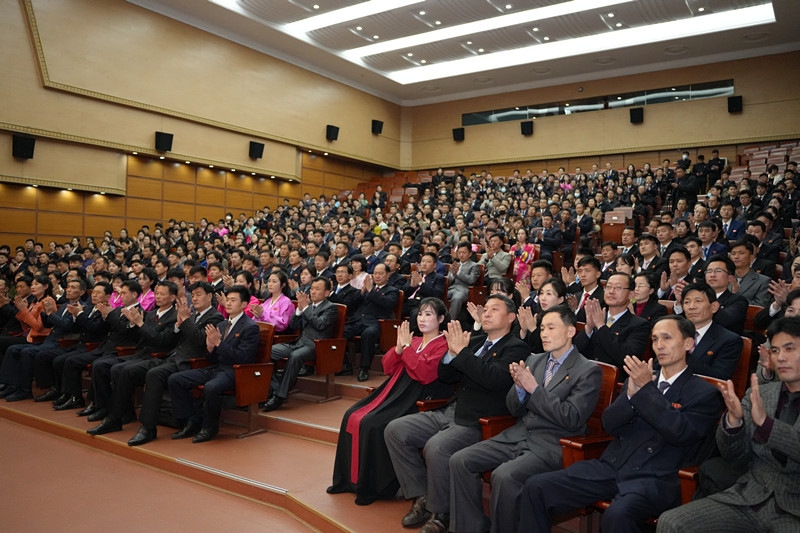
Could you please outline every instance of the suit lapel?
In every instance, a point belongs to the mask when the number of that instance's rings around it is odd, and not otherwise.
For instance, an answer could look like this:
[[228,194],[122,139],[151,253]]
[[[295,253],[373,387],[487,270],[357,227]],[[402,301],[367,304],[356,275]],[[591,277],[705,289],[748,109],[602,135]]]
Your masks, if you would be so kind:
[[[569,373],[578,358],[574,355],[578,352],[574,346],[566,357],[565,361],[560,366],[545,388],[547,391],[551,391],[561,382],[569,378]],[[542,384],[544,382],[547,364],[544,364],[545,369],[542,373]],[[544,361],[548,361],[546,357]]]

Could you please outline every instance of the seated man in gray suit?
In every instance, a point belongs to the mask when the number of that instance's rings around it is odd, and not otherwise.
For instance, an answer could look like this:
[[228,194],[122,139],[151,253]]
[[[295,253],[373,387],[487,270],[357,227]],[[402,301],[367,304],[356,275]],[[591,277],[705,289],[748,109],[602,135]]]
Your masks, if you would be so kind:
[[[450,460],[450,491],[451,527],[457,532],[496,532],[515,531],[518,527],[520,495],[525,482],[532,474],[560,469],[562,465],[560,438],[586,433],[588,420],[597,404],[602,376],[600,368],[582,356],[572,344],[577,322],[574,314],[567,306],[556,306],[547,310],[541,318],[542,345],[547,352],[529,356],[526,362],[512,363],[509,368],[514,382],[506,397],[506,404],[511,414],[519,417],[515,425],[489,440],[483,441],[455,453]],[[481,473],[492,469],[491,486],[490,521],[483,511]]]
[[741,240],[732,243],[729,255],[735,266],[735,276],[734,281],[731,285],[731,292],[744,297],[750,305],[766,307],[770,304],[769,284],[771,279],[764,275],[758,273],[750,267],[756,258],[755,246],[746,240]]
[[658,532],[722,531],[731,532],[774,531],[800,531],[800,494],[797,489],[800,475],[800,434],[797,397],[800,393],[800,321],[798,317],[784,317],[770,325],[767,334],[771,347],[770,364],[776,371],[781,381],[760,384],[754,375],[750,387],[740,403],[731,381],[721,388],[727,409],[717,430],[716,441],[722,456],[727,459],[749,458],[749,469],[730,488],[663,513],[658,519]]
[[286,401],[289,392],[294,386],[301,367],[308,361],[314,360],[316,354],[314,339],[331,338],[337,317],[337,306],[327,299],[331,289],[331,282],[329,278],[318,277],[313,280],[308,294],[297,292],[298,306],[290,321],[290,328],[301,331],[300,337],[292,342],[272,346],[271,361],[274,363],[288,357],[284,372],[281,376],[274,374],[270,388],[271,395],[265,404],[264,411],[272,411],[277,409]]
[[459,260],[452,263],[448,275],[449,283],[448,296],[450,303],[450,307],[449,312],[452,319],[457,320],[465,303],[469,298],[469,290],[471,286],[475,284],[480,274],[480,269],[479,265],[470,259],[472,254],[471,245],[465,241],[458,244],[456,255]]
[[487,286],[492,279],[502,277],[506,272],[510,264],[512,259],[511,255],[503,250],[503,239],[500,234],[496,233],[491,235],[488,241],[488,250],[483,255],[478,264],[485,264],[485,282]]

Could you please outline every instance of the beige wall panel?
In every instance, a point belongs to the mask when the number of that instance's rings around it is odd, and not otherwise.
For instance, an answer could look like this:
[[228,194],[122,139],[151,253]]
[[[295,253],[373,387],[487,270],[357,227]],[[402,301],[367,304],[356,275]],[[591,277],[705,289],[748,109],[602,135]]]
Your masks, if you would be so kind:
[[38,189],[29,186],[7,183],[0,183],[0,207],[16,207],[21,208],[36,209],[37,205],[37,195]]
[[304,167],[302,177],[304,186],[309,185],[323,185],[325,180],[325,173],[323,170],[310,167]]
[[[123,2],[92,2],[88,0],[63,0],[57,3],[35,0],[33,4],[51,79],[61,83],[189,114],[263,132],[267,136],[326,148],[325,124],[334,124],[343,128],[335,148],[344,154],[365,154],[393,165],[397,162],[400,107],[260,53]],[[370,121],[373,117],[385,122],[383,135],[373,136],[370,130]],[[268,88],[281,85],[293,87],[278,98]],[[227,73],[210,84],[207,74],[216,71]],[[246,159],[248,150],[245,144],[242,149]],[[157,84],[151,83],[154,77],[161,81]],[[187,91],[186,87],[205,89]],[[317,117],[312,124],[307,117]]]
[[312,168],[322,170],[326,167],[326,158],[321,156],[317,154],[310,154],[306,152],[302,152],[302,166],[305,168]]
[[163,208],[164,218],[169,219],[173,218],[179,221],[184,219],[188,222],[199,222],[199,219],[196,219],[196,210],[194,204],[174,202],[170,202],[164,201]]
[[83,235],[83,216],[78,214],[60,214],[54,217],[51,213],[39,212],[37,218],[37,231],[44,233],[68,235]]
[[247,212],[253,208],[252,201],[252,194],[248,192],[242,192],[228,189],[225,194],[225,205],[227,209],[243,209]]
[[121,227],[120,219],[114,217],[94,216],[88,215],[84,217],[84,230],[86,235],[94,236],[97,241],[101,238],[105,230],[110,230],[115,237],[118,236]]
[[266,178],[262,178],[255,181],[253,187],[254,192],[258,194],[275,196],[278,192],[278,181]]
[[169,182],[165,181],[163,185],[164,187],[163,199],[166,201],[173,201],[193,204],[195,201],[195,186],[190,184]]
[[[27,236],[33,235],[37,232],[36,221],[36,212],[32,210],[15,209],[0,207],[0,219],[3,223],[0,226],[5,233],[20,233]],[[24,243],[24,236],[22,240]]]
[[197,172],[197,185],[200,187],[225,187],[225,172],[220,170],[200,168]]
[[130,197],[134,197],[156,199],[161,199],[163,192],[163,181],[159,179],[144,178],[133,176],[128,176],[128,186],[127,195]]
[[284,198],[292,199],[296,200],[302,198],[301,188],[298,184],[285,182],[281,181],[278,185],[278,198],[281,203]]
[[346,185],[346,178],[339,174],[333,174],[328,172],[325,175],[324,187],[329,188],[334,188],[339,191],[347,188]]
[[103,195],[91,193],[87,193],[84,200],[85,210],[87,214],[114,216],[120,221],[120,227],[122,227],[121,223],[125,213],[125,197]]
[[41,211],[47,211],[77,213],[82,213],[84,210],[83,194],[75,191],[59,190],[43,188],[39,190],[38,203],[38,209]]
[[252,176],[239,174],[227,173],[226,176],[226,187],[229,189],[245,192],[252,192],[253,188],[253,182],[256,180]]
[[191,184],[194,184],[196,180],[195,174],[196,176],[197,167],[183,163],[176,162],[174,163],[164,165],[164,179],[170,181],[174,181]]
[[162,217],[162,202],[159,200],[149,200],[134,198],[126,198],[126,212],[129,217],[134,216],[138,218],[150,219],[152,221],[161,221]]
[[224,190],[207,187],[198,186],[196,189],[196,202],[200,204],[222,206],[222,202],[225,194]]
[[164,178],[164,166],[160,160],[156,160],[145,157],[129,156],[127,159],[127,174],[130,176],[135,176],[158,179]]
[[345,175],[345,162],[337,160],[331,158],[327,158],[325,162],[325,169],[326,173],[332,173],[341,175]]

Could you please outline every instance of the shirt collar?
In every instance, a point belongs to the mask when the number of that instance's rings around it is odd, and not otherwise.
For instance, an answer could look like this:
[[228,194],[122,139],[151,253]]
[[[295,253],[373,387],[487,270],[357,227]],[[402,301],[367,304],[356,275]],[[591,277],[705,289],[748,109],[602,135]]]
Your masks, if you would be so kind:
[[679,377],[687,370],[688,366],[687,366],[679,372],[672,376],[671,378],[667,379],[664,377],[663,370],[660,371],[659,376],[658,383],[665,381],[669,383],[671,387]]
[[241,313],[235,317],[229,317],[230,328],[233,328],[238,321],[244,314],[245,313]]

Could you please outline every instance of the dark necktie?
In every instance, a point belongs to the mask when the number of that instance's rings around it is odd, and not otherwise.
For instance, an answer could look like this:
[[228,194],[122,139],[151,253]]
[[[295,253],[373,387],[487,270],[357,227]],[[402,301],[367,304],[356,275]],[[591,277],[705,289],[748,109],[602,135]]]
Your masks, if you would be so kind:
[[555,373],[556,360],[551,358],[548,362],[545,375],[544,382],[544,386],[548,385]]
[[[800,392],[791,392],[785,391],[781,394],[786,394],[786,400],[783,405],[780,412],[777,416],[777,420],[793,426],[798,418],[798,407],[797,402],[800,397]],[[785,466],[788,459],[785,454],[777,450],[772,450],[773,455],[781,464]]]
[[668,388],[670,388],[671,384],[667,381],[660,381],[658,385],[658,387],[661,393],[664,394]]
[[232,327],[232,323],[230,319],[229,318],[226,322],[226,328],[221,340],[224,341],[228,335]]
[[493,342],[492,341],[487,339],[483,346],[482,347],[476,354],[476,356],[481,357],[485,355],[489,350],[493,344]]

